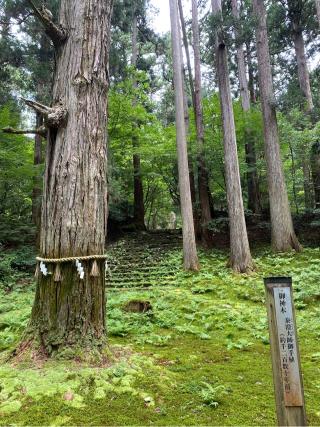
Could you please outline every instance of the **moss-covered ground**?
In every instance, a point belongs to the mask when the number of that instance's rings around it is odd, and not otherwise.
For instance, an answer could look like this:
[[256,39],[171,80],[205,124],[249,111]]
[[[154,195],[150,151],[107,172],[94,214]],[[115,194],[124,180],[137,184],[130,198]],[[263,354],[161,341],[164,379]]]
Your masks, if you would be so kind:
[[[300,254],[273,254],[263,249],[255,250],[256,272],[249,276],[234,275],[227,267],[227,253],[216,251],[200,253],[201,271],[197,275],[181,271],[181,252],[171,247],[159,263],[158,282],[148,289],[112,289],[107,292],[108,331],[110,348],[109,363],[93,366],[74,361],[59,360],[49,361],[41,359],[22,363],[5,363],[5,357],[18,341],[28,320],[33,299],[34,286],[31,279],[21,280],[9,290],[0,290],[0,353],[2,360],[0,367],[0,425],[233,425],[275,425],[275,410],[263,282],[263,277],[274,275],[291,275],[293,279],[308,419],[310,425],[320,425],[320,249],[306,249]],[[152,310],[145,313],[133,313],[123,310],[127,302],[136,299],[151,302]],[[164,280],[169,274],[171,283]]]

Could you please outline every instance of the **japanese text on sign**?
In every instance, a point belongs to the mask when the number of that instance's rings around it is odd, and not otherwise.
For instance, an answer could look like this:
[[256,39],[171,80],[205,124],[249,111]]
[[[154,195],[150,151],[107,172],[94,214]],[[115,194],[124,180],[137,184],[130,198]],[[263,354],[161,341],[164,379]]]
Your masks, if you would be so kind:
[[280,353],[280,360],[282,380],[283,385],[285,406],[303,406],[303,400],[301,386],[297,348],[297,342],[295,330],[292,305],[290,287],[274,287],[274,293],[277,325]]

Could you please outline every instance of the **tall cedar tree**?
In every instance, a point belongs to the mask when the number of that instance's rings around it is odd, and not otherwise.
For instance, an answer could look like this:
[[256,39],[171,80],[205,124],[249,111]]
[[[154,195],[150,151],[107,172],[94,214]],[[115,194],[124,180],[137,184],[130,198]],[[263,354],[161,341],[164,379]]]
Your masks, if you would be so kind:
[[[315,207],[316,209],[320,209],[320,142],[318,141],[313,144],[311,151],[311,163],[313,183],[314,187],[315,201]],[[320,28],[320,0],[315,0],[316,5],[316,9],[318,22]]]
[[[145,214],[144,199],[143,186],[141,174],[141,162],[139,153],[137,151],[139,147],[139,142],[136,135],[135,136],[135,131],[138,125],[135,122],[133,125],[133,136],[132,138],[133,152],[134,194],[134,221],[135,227],[139,230],[145,230]],[[138,57],[138,30],[137,9],[134,1],[133,3],[132,31],[132,48],[131,65],[135,71],[136,70]],[[134,81],[134,87],[138,86],[137,85],[136,81]]]
[[170,8],[171,30],[173,65],[175,96],[176,118],[177,146],[179,177],[180,198],[183,230],[183,242],[184,264],[185,269],[198,271],[199,267],[194,228],[189,175],[188,160],[185,123],[184,119],[183,86],[181,67],[182,62],[179,31],[178,10],[177,0],[169,0]]
[[[201,239],[201,227],[197,203],[197,195],[195,183],[194,169],[194,165],[192,155],[190,155],[191,150],[191,140],[192,139],[188,138],[190,146],[188,151],[189,155],[188,159],[189,169],[189,173],[191,196],[193,209],[194,225],[196,237],[197,239]],[[189,51],[188,40],[183,10],[182,1],[178,0],[178,4],[179,14],[181,26],[182,35],[182,39],[184,47],[187,66],[188,74],[188,79],[192,100],[193,107],[195,104],[195,96],[193,76],[191,64],[190,52]],[[190,127],[189,107],[188,103],[187,84],[187,80],[186,76],[183,59],[183,54],[181,51],[182,65],[181,63],[182,68],[184,99],[184,109],[186,129],[186,134],[189,135]]]
[[212,0],[212,8],[216,26],[215,49],[216,63],[222,115],[224,143],[224,149],[225,171],[230,230],[230,264],[233,269],[238,272],[246,272],[252,270],[253,263],[250,251],[245,219],[240,177],[235,127],[234,117],[231,93],[229,77],[227,50],[223,35],[222,24],[222,11],[221,0]]
[[272,248],[276,251],[284,252],[293,249],[300,251],[301,247],[294,231],[284,175],[280,152],[276,110],[276,103],[274,93],[268,39],[266,16],[266,11],[264,0],[253,0],[253,11],[255,16],[256,28],[256,37],[258,64],[259,83],[264,125],[265,149],[265,154],[267,166],[268,180],[268,185],[270,204]]
[[[302,20],[303,8],[303,1],[299,0],[287,0],[288,8],[288,15],[290,23],[290,28],[295,50],[297,65],[299,86],[303,97],[305,101],[306,112],[311,113],[314,107],[310,82],[310,78],[303,36],[303,24]],[[302,154],[302,166],[304,178],[304,186],[305,208],[307,212],[313,207],[313,203],[310,185],[310,169],[307,146],[305,147]]]
[[[261,214],[262,209],[261,207],[259,183],[256,158],[255,143],[249,128],[247,126],[245,130],[246,141],[245,146],[247,169],[248,167],[247,176],[248,200],[248,209],[257,214]],[[231,4],[233,17],[234,17],[235,25],[236,50],[238,74],[241,98],[242,108],[245,113],[249,112],[251,107],[249,86],[247,78],[245,58],[244,46],[241,40],[241,28],[240,15],[238,3],[238,0],[232,0]]]
[[[201,238],[200,222],[199,222],[197,206],[196,193],[194,172],[193,167],[193,160],[191,154],[190,156],[191,147],[187,147],[188,153],[188,159],[189,175],[190,185],[191,197],[193,212],[194,226],[196,238]],[[182,47],[180,42],[180,55],[182,59],[181,64],[182,79],[183,95],[184,113],[184,117],[186,133],[186,138],[189,134],[190,130],[190,121],[189,112],[188,99],[185,68],[184,69]],[[193,86],[192,73],[190,82]],[[189,137],[187,139],[191,146],[191,141]],[[180,0],[178,0],[179,9],[180,7]],[[190,77],[191,67],[188,72]],[[190,86],[192,91],[193,91],[192,87]],[[181,24],[182,28],[184,26]],[[180,15],[180,17],[184,15]]]
[[299,85],[302,93],[306,101],[306,108],[308,112],[312,111],[314,107],[313,102],[310,83],[310,79],[308,67],[304,41],[303,36],[303,25],[301,21],[303,10],[303,0],[287,0],[288,6],[288,15],[290,20],[291,30],[293,40],[297,62]]
[[206,166],[204,152],[204,129],[203,118],[201,84],[200,39],[198,12],[197,0],[192,0],[192,26],[195,76],[194,85],[194,109],[196,129],[198,149],[198,187],[201,216],[201,233],[202,243],[206,246],[210,245],[211,235],[208,229],[208,225],[211,219],[209,182],[208,173]]
[[[56,59],[53,89],[53,102],[51,107],[32,101],[26,101],[27,105],[43,115],[47,130],[47,146],[40,242],[40,253],[43,258],[55,258],[104,254],[107,211],[106,182],[106,141],[108,74],[108,59],[112,0],[62,0],[60,5],[59,24],[53,23],[50,13],[43,7],[37,7],[32,0],[28,2],[54,44]],[[98,261],[99,276],[90,276],[91,263],[84,261],[85,279],[80,279],[74,262],[61,263],[61,282],[56,274],[40,275],[37,284],[35,299],[28,329],[31,338],[38,340],[42,347],[50,354],[68,347],[99,348],[105,341],[105,285],[104,262]],[[48,264],[49,271],[53,271],[53,265]]]

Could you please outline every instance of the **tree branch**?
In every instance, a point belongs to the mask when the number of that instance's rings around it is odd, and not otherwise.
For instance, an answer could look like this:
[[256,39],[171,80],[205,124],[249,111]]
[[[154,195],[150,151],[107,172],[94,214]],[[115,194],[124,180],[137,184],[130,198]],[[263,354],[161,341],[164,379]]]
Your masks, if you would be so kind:
[[36,101],[30,100],[24,98],[20,98],[26,103],[26,105],[33,109],[37,112],[42,114],[44,118],[45,124],[50,128],[58,128],[66,121],[68,112],[64,106],[61,102],[56,105],[49,107]]
[[62,25],[54,23],[52,19],[52,13],[47,9],[43,5],[38,8],[34,3],[33,0],[27,0],[35,15],[41,22],[45,29],[46,34],[50,37],[55,47],[59,47],[67,38],[68,34],[66,29]]
[[[15,18],[15,24],[19,25],[25,22],[29,17],[33,15],[32,11],[25,16],[26,17],[20,18]],[[10,21],[6,21],[0,20],[0,25],[7,26],[9,26],[13,23],[9,20]]]
[[45,126],[41,126],[41,127],[34,129],[15,129],[11,127],[6,127],[2,129],[2,132],[9,134],[14,134],[18,135],[25,134],[30,134],[39,135],[44,138],[46,138],[47,134],[47,129]]

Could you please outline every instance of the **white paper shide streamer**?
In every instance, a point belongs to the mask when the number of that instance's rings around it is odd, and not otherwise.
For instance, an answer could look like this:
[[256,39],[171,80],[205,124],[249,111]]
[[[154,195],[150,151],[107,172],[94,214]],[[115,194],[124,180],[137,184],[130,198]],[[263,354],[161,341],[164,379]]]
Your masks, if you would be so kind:
[[48,275],[48,270],[44,262],[40,262],[40,270],[43,275],[46,276]]
[[79,275],[81,280],[85,279],[84,278],[84,269],[80,261],[78,260],[75,261],[78,272]]

